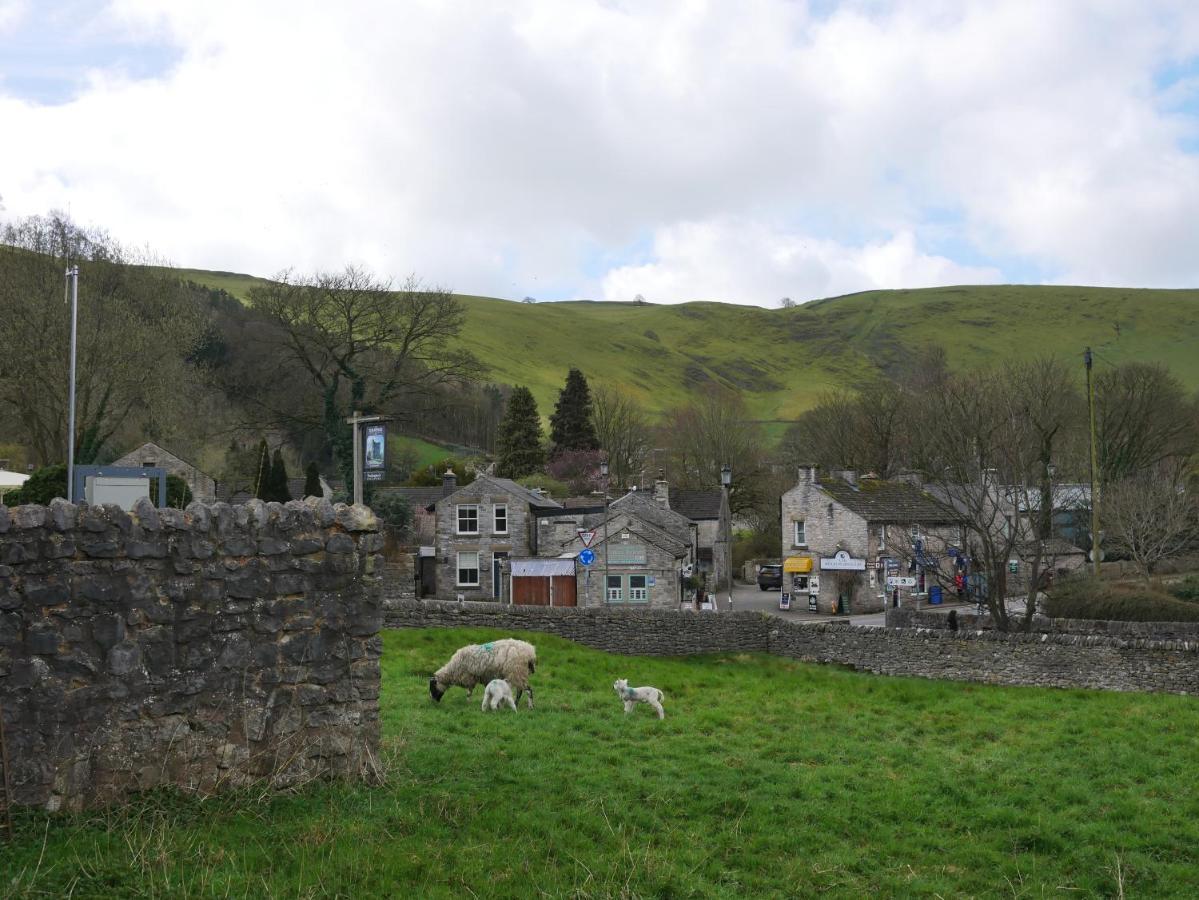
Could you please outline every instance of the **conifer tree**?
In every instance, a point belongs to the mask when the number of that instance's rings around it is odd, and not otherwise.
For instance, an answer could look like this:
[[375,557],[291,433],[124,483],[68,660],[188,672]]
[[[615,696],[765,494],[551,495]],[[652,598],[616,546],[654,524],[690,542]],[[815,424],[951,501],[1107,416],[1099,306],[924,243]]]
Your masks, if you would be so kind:
[[254,496],[258,499],[266,501],[270,499],[272,480],[272,468],[270,451],[264,437],[258,445],[255,466],[252,478]]
[[500,424],[497,442],[497,475],[509,478],[519,478],[540,470],[545,464],[542,428],[535,400],[527,387],[517,385],[511,394],[504,417]]
[[304,496],[323,497],[323,491],[320,482],[319,470],[315,461],[311,461],[306,468],[305,475]]
[[288,485],[288,476],[285,464],[280,449],[277,448],[274,452],[271,465],[270,488],[270,500],[278,502],[286,502],[292,499]]
[[584,450],[589,451],[598,449],[598,441],[595,429],[590,391],[583,373],[578,368],[570,368],[564,387],[560,393],[551,421],[551,441],[555,455],[564,451]]

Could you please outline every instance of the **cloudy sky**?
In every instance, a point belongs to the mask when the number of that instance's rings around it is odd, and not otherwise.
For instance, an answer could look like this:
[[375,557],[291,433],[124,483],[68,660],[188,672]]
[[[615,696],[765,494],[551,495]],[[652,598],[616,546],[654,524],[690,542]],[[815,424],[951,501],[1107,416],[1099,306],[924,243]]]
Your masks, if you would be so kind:
[[324,2],[221,0],[0,0],[0,216],[9,218],[59,209],[185,266],[271,274],[286,267],[308,270],[358,262],[397,278],[411,273],[462,292],[511,297],[730,301],[768,306],[868,289],[990,282],[1041,282],[1168,287],[1199,287],[1199,4],[1193,0],[855,0],[727,0],[707,2],[636,0]]

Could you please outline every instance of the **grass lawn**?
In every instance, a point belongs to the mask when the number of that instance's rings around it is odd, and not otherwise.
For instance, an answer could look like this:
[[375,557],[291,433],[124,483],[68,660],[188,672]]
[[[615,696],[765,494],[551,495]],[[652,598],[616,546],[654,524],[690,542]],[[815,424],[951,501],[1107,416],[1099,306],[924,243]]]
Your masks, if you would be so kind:
[[[437,706],[427,697],[426,676],[461,644],[495,638],[494,630],[388,632],[385,636],[383,715],[388,778],[382,787],[326,785],[279,797],[249,792],[204,801],[160,793],[116,812],[54,817],[22,811],[15,844],[0,847],[0,895],[102,896],[688,897],[727,896],[1199,896],[1199,703],[1194,698],[982,686],[877,677],[754,655],[648,659],[611,656],[544,635],[524,635],[539,646],[538,709],[485,715],[456,688]],[[667,718],[659,723],[643,704],[626,720],[610,684],[626,674],[633,684],[652,684],[666,691]]]

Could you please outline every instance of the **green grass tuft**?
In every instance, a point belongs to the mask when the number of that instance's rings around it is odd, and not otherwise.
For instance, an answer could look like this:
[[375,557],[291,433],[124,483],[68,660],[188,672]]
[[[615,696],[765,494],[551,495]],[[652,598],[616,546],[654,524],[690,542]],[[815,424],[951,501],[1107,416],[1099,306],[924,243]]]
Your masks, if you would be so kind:
[[[877,677],[750,654],[673,659],[620,658],[545,635],[522,635],[538,644],[537,710],[485,714],[457,688],[436,705],[427,697],[426,676],[462,644],[497,638],[499,631],[468,629],[385,633],[383,719],[388,777],[383,786],[321,785],[281,797],[249,792],[202,801],[158,793],[116,811],[72,817],[21,812],[16,841],[0,856],[0,894],[99,896],[741,897],[746,896],[1117,896],[1199,896],[1199,792],[1189,774],[1199,756],[1199,704],[1187,697],[999,687]],[[621,676],[665,690],[667,718],[659,722],[644,705],[626,719],[610,682]]]

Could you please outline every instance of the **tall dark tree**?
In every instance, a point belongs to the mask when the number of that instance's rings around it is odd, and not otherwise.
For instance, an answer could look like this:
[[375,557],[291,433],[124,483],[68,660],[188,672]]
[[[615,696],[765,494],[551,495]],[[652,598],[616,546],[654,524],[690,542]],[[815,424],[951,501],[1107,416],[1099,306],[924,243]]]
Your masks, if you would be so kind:
[[304,496],[322,497],[323,493],[320,481],[319,470],[315,461],[311,461],[307,466],[305,472]]
[[551,418],[551,441],[554,454],[566,451],[591,451],[599,448],[593,414],[591,395],[585,376],[578,368],[570,368],[564,388],[560,392],[554,412]]
[[271,499],[270,495],[272,483],[272,467],[270,450],[264,437],[259,443],[256,458],[255,470],[253,474],[253,493],[256,498],[266,501]]
[[518,386],[512,391],[504,418],[500,425],[497,441],[497,474],[503,477],[519,478],[540,470],[546,464],[541,423],[534,398],[527,387]]
[[270,495],[269,499],[278,502],[286,502],[292,499],[289,490],[286,466],[281,453],[281,449],[277,448],[273,454],[270,473]]

